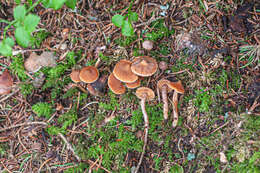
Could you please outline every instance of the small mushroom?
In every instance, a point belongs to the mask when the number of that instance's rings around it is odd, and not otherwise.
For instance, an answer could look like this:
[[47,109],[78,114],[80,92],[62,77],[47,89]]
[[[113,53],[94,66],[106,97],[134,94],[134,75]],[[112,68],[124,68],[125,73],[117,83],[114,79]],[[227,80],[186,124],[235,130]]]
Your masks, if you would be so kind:
[[173,106],[173,119],[172,126],[174,129],[177,125],[178,121],[178,93],[183,94],[184,94],[185,91],[183,86],[181,82],[182,81],[178,81],[176,82],[171,82],[171,85],[174,90],[174,93],[172,98]]
[[139,56],[134,59],[131,66],[131,69],[133,73],[139,76],[146,77],[151,76],[156,72],[158,68],[158,64],[157,64],[156,60],[148,56]]
[[77,83],[81,81],[79,76],[80,74],[80,70],[77,69],[73,69],[71,73],[70,72],[70,77],[73,82]]
[[108,78],[108,85],[111,91],[116,94],[124,94],[126,90],[126,89],[122,82],[117,79],[114,75],[115,74],[111,73]]
[[99,72],[97,68],[93,66],[86,66],[88,67],[83,67],[80,71],[79,77],[81,81],[85,82],[86,83],[91,83],[95,82],[98,78],[99,76]]
[[131,63],[132,65],[131,61],[123,59],[124,60],[120,60],[115,66],[113,72],[114,76],[119,80],[126,83],[132,83],[138,80],[138,76],[134,74],[131,70]]
[[2,75],[0,77],[0,95],[4,95],[10,93],[12,89],[13,84],[13,80],[11,75],[10,74],[7,69],[2,73]]
[[143,48],[148,51],[152,50],[153,48],[153,42],[149,40],[145,40],[142,44]]
[[132,83],[125,83],[127,88],[132,89],[136,88],[140,86],[141,82],[140,78],[138,78],[138,80]]
[[148,133],[149,125],[149,121],[147,113],[145,107],[145,102],[146,100],[150,100],[154,99],[155,95],[152,89],[145,87],[141,87],[136,90],[136,95],[141,101],[140,103],[143,115],[145,125],[144,136],[144,141],[143,150],[137,166],[135,170],[135,173],[137,173],[139,169],[142,162],[144,156],[145,150],[147,143]]
[[163,103],[163,112],[164,120],[167,121],[168,119],[168,109],[169,111],[168,104],[168,100],[167,93],[172,91],[174,88],[173,82],[170,81],[166,79],[162,79],[158,81],[157,86],[158,89],[161,90]]
[[159,64],[159,69],[163,71],[164,71],[168,68],[168,64],[164,61],[160,61]]
[[101,77],[93,83],[91,83],[87,85],[87,88],[90,93],[91,94],[95,96],[102,96],[104,92],[105,88],[105,84],[107,80],[107,76],[103,76]]

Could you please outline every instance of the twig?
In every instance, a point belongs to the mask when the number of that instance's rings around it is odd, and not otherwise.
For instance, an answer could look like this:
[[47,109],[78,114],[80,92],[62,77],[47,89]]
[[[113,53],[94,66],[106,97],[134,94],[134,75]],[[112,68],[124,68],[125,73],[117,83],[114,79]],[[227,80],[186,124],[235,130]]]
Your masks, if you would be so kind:
[[14,126],[7,127],[0,129],[0,133],[1,132],[12,129],[12,128],[16,128],[22,126],[38,125],[42,125],[47,126],[48,124],[44,122],[26,122],[28,123],[24,123],[13,125]]
[[214,133],[224,127],[229,124],[229,121],[227,122],[213,131],[206,136],[208,136]]
[[183,151],[180,147],[180,143],[182,139],[181,137],[178,141],[178,144],[177,145],[180,152],[182,153],[183,161],[184,163],[184,160],[185,156]]
[[42,163],[38,171],[38,173],[40,173],[42,168],[43,168],[43,166],[49,162],[49,161],[53,159],[51,158],[48,159]]
[[157,20],[163,19],[166,17],[159,17],[157,18],[152,19],[154,18],[152,18],[146,22],[145,22],[135,25],[135,27],[139,27],[145,25],[147,26],[151,23]]
[[59,133],[58,132],[58,136],[64,141],[67,146],[67,147],[73,154],[80,163],[81,159],[75,152],[72,146],[67,140],[64,136],[63,134]]
[[[112,173],[110,171],[105,168],[101,166],[98,168],[100,168],[107,172],[108,173]],[[88,163],[92,165],[93,163],[94,165],[94,161],[88,160],[87,161]]]
[[0,104],[1,103],[6,100],[10,97],[17,93],[19,90],[18,88],[17,90],[16,90],[9,94],[5,97],[0,100]]

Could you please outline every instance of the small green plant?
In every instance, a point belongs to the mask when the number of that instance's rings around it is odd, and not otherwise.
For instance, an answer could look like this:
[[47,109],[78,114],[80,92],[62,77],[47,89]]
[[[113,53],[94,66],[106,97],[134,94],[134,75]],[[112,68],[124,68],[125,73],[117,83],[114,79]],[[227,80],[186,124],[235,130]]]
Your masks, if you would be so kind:
[[50,118],[53,112],[53,110],[51,104],[44,102],[41,102],[34,104],[32,107],[33,112],[37,114],[39,116],[43,116],[47,118]]
[[259,60],[260,54],[260,45],[250,45],[248,46],[241,46],[239,49],[241,54],[243,54],[240,58],[239,60],[242,61],[242,60],[246,60],[247,62],[246,64],[239,68],[244,68],[251,64],[255,63],[259,64],[260,62],[260,58]]
[[132,12],[131,10],[133,2],[133,0],[132,0],[128,9],[128,14],[124,15],[126,16],[120,15],[118,14],[113,16],[112,19],[112,23],[117,27],[121,28],[122,33],[124,36],[128,36],[129,37],[134,35],[134,29],[132,25],[132,22],[134,22],[138,20],[138,14],[136,12]]
[[198,107],[200,112],[208,112],[209,110],[209,108],[212,102],[212,99],[210,94],[209,91],[204,90],[206,89],[200,89],[202,90],[197,90],[196,93],[196,97],[194,101],[195,105],[196,106]]
[[[48,8],[52,8],[56,10],[60,8],[64,5],[64,3],[70,8],[74,9],[76,5],[77,0],[38,0],[33,4],[29,1],[30,8],[26,9],[25,5],[19,5],[15,7],[13,12],[14,20],[12,21],[8,21],[1,19],[0,22],[6,23],[9,25],[4,28],[3,39],[3,40],[4,41],[0,42],[0,53],[4,56],[11,56],[12,54],[12,48],[15,44],[14,40],[10,37],[6,37],[7,30],[12,26],[16,27],[15,28],[15,33],[14,35],[17,43],[21,46],[25,48],[32,46],[33,42],[34,42],[34,38],[32,34],[36,29],[37,26],[40,21],[40,17],[34,14],[28,13],[31,11],[39,4],[42,2],[45,7]],[[20,3],[19,1],[18,4]]]
[[57,10],[61,8],[64,4],[64,2],[66,6],[72,9],[75,9],[77,1],[78,0],[43,0],[43,4],[45,7],[46,8],[54,8],[52,9]]

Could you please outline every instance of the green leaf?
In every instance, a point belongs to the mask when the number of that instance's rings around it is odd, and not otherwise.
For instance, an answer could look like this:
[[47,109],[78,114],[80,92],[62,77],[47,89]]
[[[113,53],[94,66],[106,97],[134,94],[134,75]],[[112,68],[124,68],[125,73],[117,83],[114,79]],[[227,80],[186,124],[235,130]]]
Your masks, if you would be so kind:
[[118,15],[114,15],[112,18],[112,22],[115,26],[120,27],[123,25],[124,20],[124,16],[117,14]]
[[133,12],[129,14],[129,20],[132,21],[137,21],[138,19],[138,14],[135,12]]
[[33,14],[30,14],[26,16],[24,22],[25,29],[30,33],[34,31],[40,20],[40,16],[39,18],[38,16]]
[[15,44],[13,39],[9,37],[8,37],[4,40],[5,44],[6,44],[10,46],[11,47],[15,45],[13,44]]
[[67,0],[44,0],[43,3],[46,8],[53,8],[54,10],[58,10],[59,9],[63,6],[66,1]]
[[21,5],[17,6],[14,10],[14,19],[18,20],[19,21],[23,21],[25,17],[26,13],[26,10],[24,5]]
[[66,4],[66,6],[74,10],[76,6],[77,0],[67,0],[65,4]]
[[1,43],[0,41],[0,54],[2,54],[4,56],[11,56],[12,54],[12,50],[11,46],[5,43],[4,42],[3,40]]
[[18,44],[26,48],[27,47],[29,46],[31,37],[29,33],[28,33],[24,27],[18,27],[15,31],[15,37]]
[[133,36],[134,34],[134,30],[130,22],[131,21],[126,20],[123,22],[122,29],[122,34],[125,36]]

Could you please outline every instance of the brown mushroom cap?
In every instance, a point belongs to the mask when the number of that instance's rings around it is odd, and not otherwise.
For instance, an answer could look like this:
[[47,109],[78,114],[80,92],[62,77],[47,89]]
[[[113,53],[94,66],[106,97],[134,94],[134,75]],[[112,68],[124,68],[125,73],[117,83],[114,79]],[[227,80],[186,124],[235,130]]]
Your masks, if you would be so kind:
[[77,83],[81,81],[79,77],[80,71],[80,70],[75,69],[71,71],[73,72],[70,73],[70,77],[73,82]]
[[2,75],[0,77],[0,95],[2,95],[10,93],[12,88],[13,82],[12,76],[9,73],[7,69],[2,73]]
[[108,78],[108,85],[112,92],[116,94],[121,94],[125,93],[126,88],[124,87],[123,83],[116,78],[115,77],[113,73],[111,73]]
[[140,57],[136,57],[133,61],[131,67],[132,72],[139,76],[147,77],[152,75],[156,72],[158,68],[158,64],[157,64],[156,60],[148,56],[138,56]]
[[159,89],[163,89],[162,88],[163,85],[167,85],[167,91],[169,92],[173,90],[174,90],[178,93],[183,94],[184,92],[184,87],[182,85],[181,81],[173,82],[170,81],[166,79],[162,79],[158,81],[157,86]]
[[136,95],[139,99],[143,99],[145,98],[146,100],[150,100],[154,99],[155,95],[152,89],[145,87],[141,87],[136,90]]
[[132,83],[125,83],[127,88],[133,89],[139,87],[141,83],[141,81],[139,77],[138,80]]
[[115,66],[113,72],[114,76],[119,80],[123,82],[129,83],[133,83],[134,82],[138,79],[138,76],[134,74],[131,70],[131,61],[127,60],[120,60]]
[[25,69],[29,72],[37,72],[41,67],[40,63],[38,61],[39,57],[36,53],[32,52],[29,57],[25,60],[24,65]]
[[91,83],[95,82],[98,78],[99,76],[99,72],[96,67],[92,66],[89,66],[82,68],[79,75],[80,80],[86,83]]
[[176,82],[171,82],[171,85],[170,85],[172,89],[174,89],[177,93],[184,94],[185,91],[183,86],[180,80]]
[[173,89],[171,86],[171,82],[169,80],[165,79],[162,79],[157,82],[157,87],[161,90],[164,85],[168,86],[167,87],[167,92],[171,92]]

